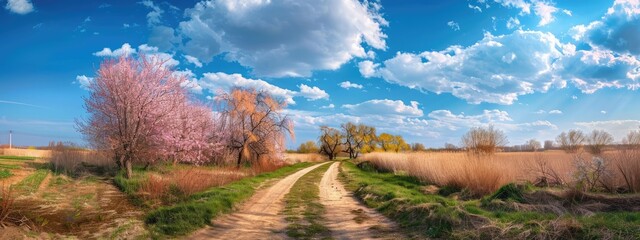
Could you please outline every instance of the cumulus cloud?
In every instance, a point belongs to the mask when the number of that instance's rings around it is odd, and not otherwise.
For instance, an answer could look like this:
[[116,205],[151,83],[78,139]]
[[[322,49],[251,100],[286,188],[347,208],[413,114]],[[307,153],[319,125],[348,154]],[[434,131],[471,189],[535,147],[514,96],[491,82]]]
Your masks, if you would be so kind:
[[195,66],[199,68],[203,66],[203,65],[198,59],[194,57],[189,55],[186,55],[184,56],[186,60],[190,63],[194,64]]
[[8,0],[6,5],[5,8],[10,11],[14,13],[23,15],[32,12],[34,9],[33,5],[30,0]]
[[131,47],[130,43],[124,43],[120,48],[113,50],[110,48],[103,48],[103,50],[93,53],[93,55],[100,57],[108,57],[117,58],[121,56],[127,56],[139,54],[139,55],[143,55],[149,60],[153,59],[154,60],[163,61],[165,66],[171,67],[176,66],[181,62],[173,58],[173,54],[162,52],[159,51],[158,47],[152,46],[145,44],[138,46],[137,50]]
[[376,2],[362,2],[354,0],[339,0],[263,1],[241,2],[220,0],[200,1],[192,8],[185,11],[188,20],[179,23],[179,30],[186,40],[183,50],[189,55],[196,57],[202,62],[210,62],[214,56],[223,54],[228,61],[236,61],[242,65],[251,68],[256,75],[275,77],[296,76],[310,76],[313,70],[334,70],[353,58],[369,58],[365,46],[375,49],[386,49],[386,36],[381,29],[388,24],[379,12],[381,5]]
[[538,26],[544,26],[554,21],[554,17],[553,14],[559,10],[554,6],[553,6],[551,2],[541,1],[534,1],[534,11],[536,15],[540,17],[540,22],[539,20]]
[[375,76],[376,72],[376,68],[378,68],[380,64],[374,63],[371,61],[367,60],[365,61],[359,62],[358,67],[359,67],[359,71],[363,77],[368,77],[366,78]]
[[474,10],[478,12],[482,12],[482,9],[478,6],[470,4],[468,4],[468,6],[469,8]]
[[328,99],[330,95],[323,90],[317,87],[311,87],[304,84],[302,84],[298,86],[300,90],[298,94],[300,96],[304,96],[307,100],[312,101],[322,99]]
[[153,26],[161,23],[161,17],[164,12],[162,9],[151,0],[146,0],[139,2],[139,3],[152,10],[152,11],[147,14],[147,21],[149,26]]
[[409,105],[405,105],[403,101],[399,100],[380,99],[375,99],[356,104],[346,104],[341,107],[344,108],[351,114],[358,115],[394,115],[410,117],[419,117],[423,116],[423,111],[418,108],[419,103],[415,101],[411,101]]
[[447,24],[451,29],[455,31],[459,31],[460,29],[460,27],[458,23],[454,21],[449,21]]
[[572,81],[576,87],[580,89],[584,93],[593,93],[600,89],[607,87],[622,88],[627,88],[633,90],[640,88],[640,82],[637,81],[640,77],[640,62],[636,57],[629,55],[619,55],[607,50],[594,49],[592,50],[580,50],[572,54],[566,56],[554,64],[557,74],[563,78]]
[[75,82],[79,84],[81,88],[86,89],[84,90],[88,89],[89,85],[94,81],[94,78],[85,76],[86,75],[78,75],[77,77],[76,75],[76,80]]
[[313,87],[302,84],[299,86],[300,92],[278,87],[260,79],[252,79],[243,77],[241,74],[229,74],[221,72],[217,72],[215,73],[204,73],[202,78],[198,79],[196,83],[204,89],[207,89],[212,92],[217,92],[218,90],[227,91],[235,87],[256,89],[258,91],[265,91],[273,96],[281,99],[289,104],[295,104],[294,97],[303,97],[310,101],[322,99],[328,99],[329,95],[323,90],[317,87]]
[[571,31],[573,34],[574,39],[585,41],[594,46],[610,50],[618,53],[638,55],[640,54],[640,27],[640,1],[634,0],[616,0],[614,4],[600,20],[592,22],[587,25],[579,25],[574,27]]
[[508,29],[512,29],[516,28],[520,26],[520,22],[518,18],[510,17],[508,20],[506,25]]
[[103,48],[103,50],[93,53],[93,55],[101,57],[114,57],[127,56],[131,54],[135,54],[136,53],[136,49],[132,48],[130,44],[126,43],[124,43],[121,47],[112,51],[110,48]]
[[534,92],[545,92],[552,86],[564,87],[565,81],[553,77],[552,64],[567,52],[572,51],[571,47],[563,44],[551,33],[518,30],[508,35],[494,36],[486,32],[484,39],[468,47],[452,46],[442,51],[427,51],[419,54],[398,52],[395,57],[384,61],[384,66],[375,68],[372,62],[361,62],[360,70],[364,77],[378,76],[386,81],[411,88],[438,93],[448,93],[474,104],[485,102],[504,104],[511,104],[521,95],[530,94]]
[[338,85],[342,88],[349,89],[349,88],[353,88],[362,89],[363,87],[364,86],[359,84],[353,83],[352,83],[349,81],[344,81],[346,82],[342,82]]
[[531,13],[531,4],[528,2],[524,0],[494,0],[495,2],[500,4],[503,6],[511,8],[515,8],[520,9],[522,15]]

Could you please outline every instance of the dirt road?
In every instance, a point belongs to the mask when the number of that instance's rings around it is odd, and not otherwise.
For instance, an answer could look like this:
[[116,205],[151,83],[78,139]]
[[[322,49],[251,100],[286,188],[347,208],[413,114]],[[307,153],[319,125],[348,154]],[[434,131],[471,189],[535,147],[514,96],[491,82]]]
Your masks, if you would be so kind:
[[339,161],[332,164],[321,180],[320,185],[320,202],[325,206],[326,212],[325,218],[329,220],[327,227],[331,230],[331,234],[334,239],[400,239],[405,238],[401,235],[397,234],[397,226],[392,222],[374,210],[366,207],[357,201],[343,186],[338,180],[339,166]]
[[191,239],[232,239],[236,240],[249,239],[286,239],[284,232],[287,224],[280,214],[284,207],[283,198],[298,179],[307,173],[320,166],[328,163],[322,163],[306,168],[284,178],[271,187],[257,191],[249,200],[240,207],[240,210],[232,214],[226,215],[214,220],[213,226],[200,230],[188,238]]

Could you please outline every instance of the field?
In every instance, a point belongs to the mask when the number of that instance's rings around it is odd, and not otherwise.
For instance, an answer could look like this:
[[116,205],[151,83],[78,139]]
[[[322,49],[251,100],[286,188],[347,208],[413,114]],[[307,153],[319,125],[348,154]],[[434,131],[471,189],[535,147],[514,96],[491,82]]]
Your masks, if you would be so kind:
[[597,239],[604,238],[637,239],[640,235],[637,227],[640,222],[640,196],[637,188],[640,163],[637,152],[611,151],[597,157],[584,153],[570,154],[558,151],[537,153],[532,152],[504,153],[481,157],[464,153],[373,153],[365,155],[353,163],[344,163],[342,175],[349,189],[365,203],[399,223],[404,230],[414,237],[457,238],[484,238]]

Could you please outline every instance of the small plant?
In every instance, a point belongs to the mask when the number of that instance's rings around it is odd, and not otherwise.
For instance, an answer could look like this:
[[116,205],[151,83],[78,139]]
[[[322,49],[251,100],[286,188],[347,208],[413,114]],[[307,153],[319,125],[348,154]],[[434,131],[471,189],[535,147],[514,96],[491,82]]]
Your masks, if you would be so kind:
[[606,163],[604,158],[597,156],[593,156],[590,160],[582,155],[578,153],[574,158],[576,169],[574,173],[575,183],[574,187],[578,190],[587,191],[595,191],[600,186],[609,189],[609,185],[605,181],[611,174],[607,167]]
[[3,186],[1,187],[0,188],[0,227],[4,228],[6,226],[6,222],[8,221],[9,216],[13,211],[13,207],[15,200],[15,196],[13,191],[11,187],[7,187]]
[[8,178],[14,175],[7,169],[0,169],[0,179]]

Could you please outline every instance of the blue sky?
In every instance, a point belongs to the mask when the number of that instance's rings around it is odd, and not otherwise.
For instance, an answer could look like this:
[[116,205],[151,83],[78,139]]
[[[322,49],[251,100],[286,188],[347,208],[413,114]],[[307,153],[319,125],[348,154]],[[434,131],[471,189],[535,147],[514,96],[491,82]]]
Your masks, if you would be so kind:
[[640,88],[640,6],[639,0],[566,1],[536,0],[380,1],[328,0],[216,1],[64,1],[11,0],[0,2],[0,33],[2,37],[0,67],[0,144],[7,143],[8,130],[14,130],[14,143],[20,145],[44,145],[51,140],[83,143],[82,137],[75,129],[75,121],[85,116],[82,98],[88,94],[82,86],[91,80],[102,60],[125,54],[135,56],[143,54],[162,58],[191,80],[184,85],[202,100],[210,99],[218,89],[228,89],[235,86],[252,87],[267,91],[289,103],[286,113],[295,121],[297,139],[288,146],[293,147],[304,141],[316,139],[319,125],[337,126],[346,121],[360,122],[378,127],[378,131],[402,135],[410,142],[421,142],[430,147],[441,147],[446,142],[458,144],[461,135],[471,127],[493,125],[507,133],[510,144],[521,144],[529,139],[548,140],[569,129],[606,129],[619,140],[626,132],[640,127],[639,95],[636,89]]

